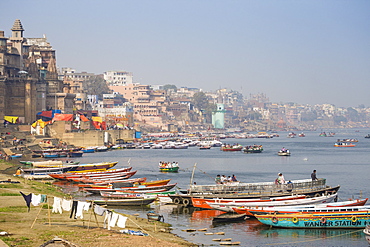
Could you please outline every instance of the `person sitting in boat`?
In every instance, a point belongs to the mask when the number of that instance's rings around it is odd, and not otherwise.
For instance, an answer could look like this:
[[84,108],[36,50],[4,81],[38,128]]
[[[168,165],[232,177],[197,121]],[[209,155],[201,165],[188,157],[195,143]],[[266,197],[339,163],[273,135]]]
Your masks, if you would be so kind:
[[224,175],[222,175],[221,178],[221,184],[225,183],[226,182],[227,182],[226,176]]
[[221,184],[221,179],[220,175],[217,175],[215,179],[216,184]]
[[287,150],[283,147],[281,150],[281,152],[286,152]]
[[235,175],[233,174],[231,178],[232,182],[237,182],[237,179]]
[[293,189],[293,184],[290,179],[287,183],[286,187],[286,191],[289,192],[291,192]]

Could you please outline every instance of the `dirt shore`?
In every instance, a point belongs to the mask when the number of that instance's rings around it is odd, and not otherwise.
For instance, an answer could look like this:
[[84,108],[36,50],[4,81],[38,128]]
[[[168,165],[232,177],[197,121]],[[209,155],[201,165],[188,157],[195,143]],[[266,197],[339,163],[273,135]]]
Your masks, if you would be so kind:
[[[103,228],[103,216],[95,216],[91,211],[84,213],[84,219],[70,219],[70,212],[63,212],[62,214],[52,213],[50,209],[54,196],[61,197],[66,196],[57,188],[49,183],[44,183],[24,180],[23,178],[18,178],[11,175],[17,166],[5,163],[0,160],[0,181],[18,181],[21,183],[0,183],[0,239],[5,242],[8,246],[39,246],[55,237],[61,238],[81,247],[103,247],[108,246],[112,247],[125,246],[165,246],[169,247],[188,246],[196,246],[171,233],[171,225],[164,223],[155,221],[155,222],[132,215],[124,215],[128,217],[126,225],[126,229],[145,232],[150,236],[137,236],[120,233],[121,228],[115,227],[110,230]],[[46,194],[50,198],[49,202],[41,206],[31,206],[29,213],[24,199],[19,192],[21,191],[26,194],[32,193],[39,194]],[[1,235],[4,231],[8,235]]]

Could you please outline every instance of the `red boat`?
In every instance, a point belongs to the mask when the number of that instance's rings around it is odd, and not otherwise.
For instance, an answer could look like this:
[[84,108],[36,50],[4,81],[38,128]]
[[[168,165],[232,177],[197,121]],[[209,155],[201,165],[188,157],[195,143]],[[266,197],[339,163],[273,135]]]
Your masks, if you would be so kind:
[[130,171],[128,172],[123,172],[120,174],[116,176],[103,176],[99,178],[98,177],[90,178],[73,178],[75,177],[68,178],[65,180],[70,181],[82,183],[87,183],[102,182],[109,181],[122,180],[127,179],[133,176],[138,171]]
[[124,173],[131,171],[132,167],[127,167],[129,168],[115,169],[102,171],[90,172],[67,173],[55,174],[57,176],[52,176],[53,178],[62,180],[66,180],[70,178],[99,178],[105,176],[109,176]]
[[133,184],[138,183],[142,183],[146,181],[146,179],[145,177],[143,178],[126,179],[120,180],[104,181],[98,181],[92,180],[92,182],[91,183],[87,183],[77,184],[78,187],[83,188],[105,188],[109,186],[107,185],[111,185],[121,183],[128,183]]

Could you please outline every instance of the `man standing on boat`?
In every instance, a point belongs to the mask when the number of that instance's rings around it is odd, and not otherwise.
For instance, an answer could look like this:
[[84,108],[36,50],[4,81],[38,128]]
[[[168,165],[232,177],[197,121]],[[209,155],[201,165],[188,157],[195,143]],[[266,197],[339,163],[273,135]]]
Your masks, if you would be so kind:
[[312,181],[317,181],[318,180],[316,174],[316,170],[313,170],[312,174],[311,172],[311,177]]

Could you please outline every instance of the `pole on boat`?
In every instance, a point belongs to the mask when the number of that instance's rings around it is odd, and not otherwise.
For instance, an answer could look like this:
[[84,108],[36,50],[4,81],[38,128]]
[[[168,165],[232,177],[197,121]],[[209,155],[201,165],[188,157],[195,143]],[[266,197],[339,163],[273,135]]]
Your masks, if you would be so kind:
[[193,167],[193,169],[190,181],[190,189],[191,187],[191,186],[193,183],[194,174],[197,163],[195,163]]

